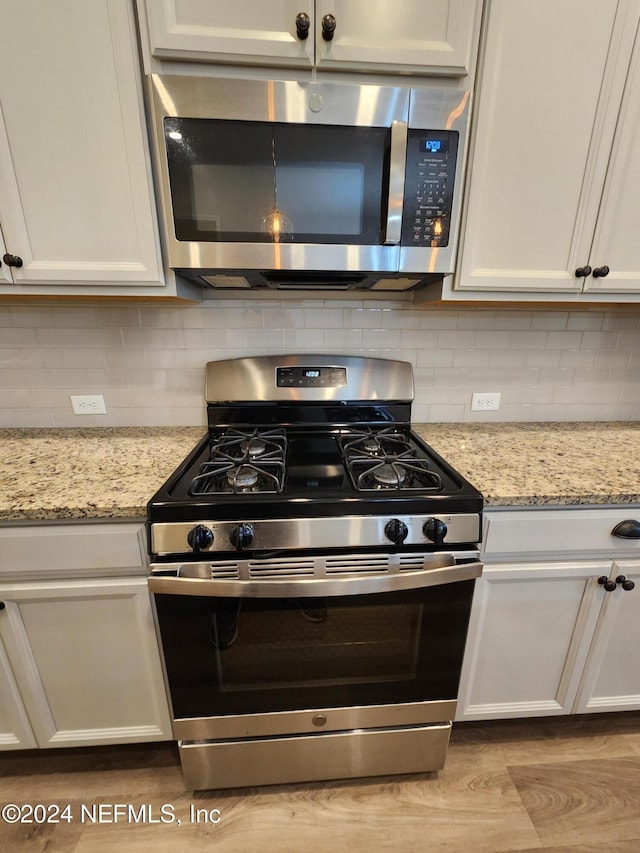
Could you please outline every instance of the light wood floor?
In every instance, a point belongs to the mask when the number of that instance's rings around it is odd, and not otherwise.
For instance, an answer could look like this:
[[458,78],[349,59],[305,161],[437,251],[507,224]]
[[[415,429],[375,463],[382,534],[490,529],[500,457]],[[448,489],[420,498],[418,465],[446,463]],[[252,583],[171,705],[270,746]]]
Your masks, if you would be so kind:
[[[0,820],[0,852],[46,851],[50,853],[164,853],[170,851],[225,853],[315,853],[396,851],[400,853],[530,853],[535,850],[557,853],[632,853],[640,851],[640,713],[455,725],[446,768],[438,774],[215,792],[184,792],[175,745],[165,744],[74,750],[48,750],[0,754],[0,803],[70,805],[71,823],[11,826]],[[147,817],[161,821],[161,806],[171,806],[163,815],[174,823],[130,823],[125,815],[114,822],[114,804],[131,805],[137,815],[147,805]],[[219,809],[219,823],[190,822],[191,807],[216,817]],[[104,822],[92,824],[87,817],[102,804]]]

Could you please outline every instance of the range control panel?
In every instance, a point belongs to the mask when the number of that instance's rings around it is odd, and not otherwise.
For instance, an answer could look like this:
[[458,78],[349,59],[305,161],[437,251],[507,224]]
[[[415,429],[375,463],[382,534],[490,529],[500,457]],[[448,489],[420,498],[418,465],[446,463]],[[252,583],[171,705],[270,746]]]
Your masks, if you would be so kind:
[[404,203],[401,242],[403,246],[428,247],[448,246],[459,133],[455,131],[433,131],[408,129]]

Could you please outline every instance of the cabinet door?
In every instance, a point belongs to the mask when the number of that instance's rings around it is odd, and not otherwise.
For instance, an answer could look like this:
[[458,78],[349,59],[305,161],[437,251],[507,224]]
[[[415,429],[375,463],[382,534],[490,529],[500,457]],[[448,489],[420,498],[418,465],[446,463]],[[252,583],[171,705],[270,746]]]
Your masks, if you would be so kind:
[[[0,750],[21,749],[32,748],[37,745],[8,660],[2,641],[0,639],[0,695],[2,699],[0,703]],[[0,621],[0,638],[1,636],[2,625]]]
[[171,738],[171,727],[146,578],[129,579],[8,584],[0,586],[0,596],[7,606],[0,614],[0,628],[12,669],[39,746],[71,746],[163,740]]
[[[418,74],[436,74],[465,75],[469,73],[472,59],[472,48],[479,5],[475,0],[448,0],[444,2],[432,0],[397,0],[393,4],[360,0],[316,0],[316,64],[322,68],[341,70],[365,70],[383,72],[412,72]],[[332,40],[326,40],[323,35],[323,17],[331,14],[335,19],[335,30]]]
[[611,562],[582,565],[565,563],[521,564],[485,567],[482,578],[477,582],[460,685],[457,719],[493,719],[570,713],[604,592],[597,582],[597,577],[610,571]]
[[[313,1],[274,0],[234,3],[227,0],[146,0],[144,7],[147,19],[151,52],[157,57],[190,59],[224,63],[278,65],[309,67],[313,64]],[[301,12],[308,16],[310,25],[308,37],[302,40],[297,34],[296,19]]]
[[575,270],[588,262],[600,197],[640,11],[638,0],[600,0],[586,4],[583,0],[537,0],[490,0],[476,124],[476,132],[468,190],[464,245],[455,288],[459,290],[516,291],[581,293],[584,279],[576,277]]
[[640,39],[637,36],[634,54],[629,73],[605,184],[599,216],[589,263],[595,270],[608,265],[610,272],[605,276],[590,276],[585,279],[585,290],[593,292],[640,292],[640,243],[637,232],[637,224],[640,220]]
[[622,575],[635,584],[633,590],[625,591],[620,583],[614,591],[604,594],[602,613],[597,625],[574,710],[578,713],[640,709],[640,656],[637,651],[640,646],[640,561],[621,561],[614,564],[611,580]]
[[[161,284],[155,212],[146,146],[133,9],[123,0],[61,0],[52,4],[35,0],[0,0],[0,16],[4,35],[0,59],[0,219],[7,251],[22,258],[22,266],[12,268],[15,285],[86,284]],[[0,292],[11,292],[1,281]],[[13,288],[17,292],[40,292],[26,289]]]

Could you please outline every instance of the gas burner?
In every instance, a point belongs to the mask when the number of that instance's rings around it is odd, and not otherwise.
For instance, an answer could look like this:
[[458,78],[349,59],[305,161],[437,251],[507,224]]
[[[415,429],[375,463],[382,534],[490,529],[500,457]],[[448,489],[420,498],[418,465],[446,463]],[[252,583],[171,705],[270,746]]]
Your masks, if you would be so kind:
[[247,440],[240,443],[240,449],[251,457],[255,457],[260,456],[266,452],[266,445],[263,439],[257,436],[254,436]]
[[383,486],[402,486],[407,476],[406,470],[395,462],[391,463],[384,462],[372,469],[372,476],[376,482]]
[[241,490],[251,489],[257,484],[259,477],[259,471],[250,465],[244,465],[231,469],[227,474],[227,480],[231,486]]
[[368,455],[374,457],[383,457],[389,455],[394,455],[412,449],[409,439],[395,428],[391,427],[378,430],[370,428],[358,430],[349,430],[340,434],[339,443],[345,457],[353,455]]
[[188,492],[191,497],[201,497],[216,494],[255,494],[278,493],[284,490],[285,466],[283,461],[263,461],[238,464],[233,461],[212,460],[201,465],[199,472],[192,480]]

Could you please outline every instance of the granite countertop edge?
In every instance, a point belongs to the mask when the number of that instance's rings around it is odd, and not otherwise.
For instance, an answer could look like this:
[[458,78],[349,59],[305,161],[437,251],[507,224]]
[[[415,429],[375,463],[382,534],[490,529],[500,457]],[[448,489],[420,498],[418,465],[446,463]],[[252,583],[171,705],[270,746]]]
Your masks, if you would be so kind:
[[[185,427],[133,427],[46,429],[0,429],[0,524],[6,525],[12,522],[145,521],[148,501],[205,433],[206,426]],[[640,504],[640,423],[630,422],[542,423],[465,423],[413,424],[414,430],[455,469],[482,492],[486,508],[515,507],[519,508],[621,505]]]

